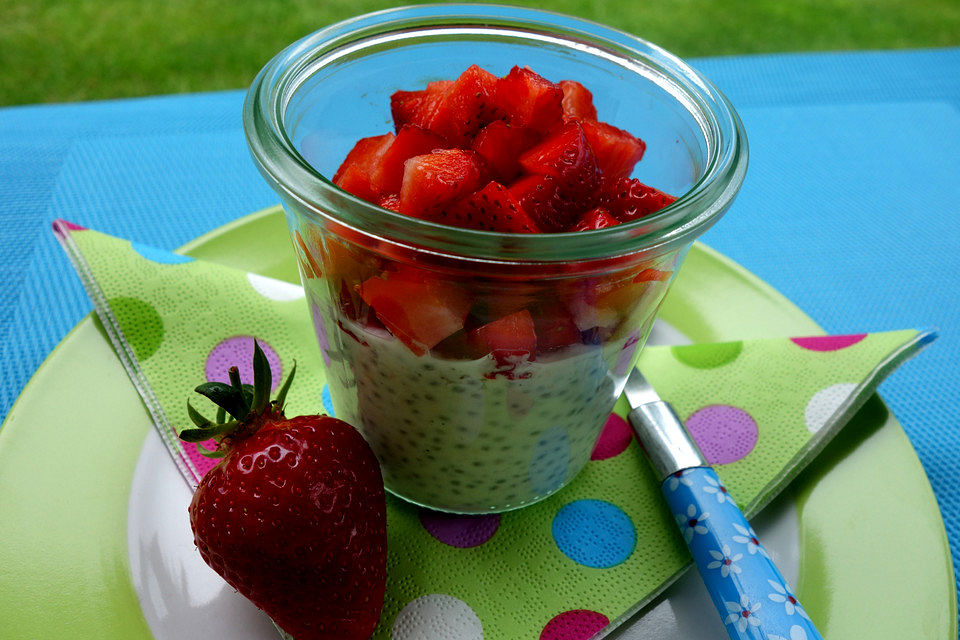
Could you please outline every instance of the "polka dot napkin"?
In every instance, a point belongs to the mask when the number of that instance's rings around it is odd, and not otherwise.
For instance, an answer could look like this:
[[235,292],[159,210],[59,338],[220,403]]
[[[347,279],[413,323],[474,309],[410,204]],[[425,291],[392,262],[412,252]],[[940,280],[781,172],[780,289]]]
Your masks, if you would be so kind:
[[[461,517],[430,512],[388,498],[389,559],[387,596],[376,638],[398,640],[584,640],[638,610],[687,567],[689,556],[658,490],[658,482],[624,419],[628,409],[622,398],[600,436],[589,464],[569,486],[539,504],[500,515]],[[175,426],[189,425],[185,401],[192,387],[202,379],[226,381],[227,366],[238,362],[242,377],[251,378],[252,335],[261,339],[277,382],[296,357],[299,375],[288,399],[288,414],[333,412],[313,325],[299,286],[160,251],[58,221],[54,228],[90,294],[103,325],[185,479],[193,486],[213,463],[176,438]],[[831,438],[888,373],[930,339],[930,335],[910,330],[876,334],[767,340],[645,349],[641,366],[664,398],[672,402],[705,454],[750,516],[774,496]]]

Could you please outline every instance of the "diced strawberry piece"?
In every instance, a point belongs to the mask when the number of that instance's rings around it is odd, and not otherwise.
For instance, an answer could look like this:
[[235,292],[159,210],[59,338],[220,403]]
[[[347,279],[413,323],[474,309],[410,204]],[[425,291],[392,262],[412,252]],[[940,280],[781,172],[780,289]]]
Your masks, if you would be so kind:
[[394,135],[389,133],[379,136],[374,136],[360,139],[351,150],[333,177],[333,181],[337,183],[342,174],[351,166],[358,168],[364,174],[368,177],[378,163],[383,153],[394,139]]
[[372,189],[368,174],[356,165],[349,165],[344,171],[340,172],[338,177],[333,181],[336,185],[356,196],[370,202],[376,202],[378,198],[377,192]]
[[596,157],[597,164],[604,177],[609,180],[629,176],[637,162],[642,158],[646,147],[644,142],[627,132],[611,125],[593,120],[582,120],[581,124],[588,142]]
[[648,186],[635,179],[623,178],[611,183],[605,183],[602,189],[601,202],[613,215],[623,222],[628,222],[654,213],[674,202],[677,198]]
[[506,120],[514,126],[529,127],[541,133],[545,133],[561,124],[563,111],[562,105],[563,91],[559,86],[545,79],[528,68],[515,67],[498,82],[497,103],[506,115]]
[[663,271],[655,269],[644,269],[633,278],[633,283],[657,281],[665,282],[669,280],[672,275],[672,271]]
[[483,157],[497,178],[502,182],[508,182],[514,179],[520,173],[521,169],[518,159],[521,153],[525,151],[538,141],[539,137],[533,130],[519,126],[512,126],[503,121],[498,120],[491,123],[479,131],[472,143],[472,148]]
[[326,278],[331,282],[335,282],[339,279],[345,280],[351,288],[357,284],[382,270],[381,259],[375,251],[359,246],[351,242],[331,236],[322,239],[317,237],[319,232],[307,233],[312,245],[319,247],[323,255],[323,261],[326,267]]
[[400,191],[400,212],[410,216],[426,218],[447,204],[459,199],[476,190],[488,181],[488,173],[482,159],[474,151],[452,150],[444,150],[411,158],[406,161]]
[[404,125],[390,144],[383,152],[377,164],[370,175],[370,183],[373,190],[379,193],[397,193],[401,185],[405,161],[413,157],[449,147],[445,139],[438,135],[414,125]]
[[472,332],[470,338],[487,353],[492,353],[499,363],[517,362],[521,358],[525,357],[531,359],[535,357],[537,342],[537,336],[534,323],[530,312],[524,309],[484,325]]
[[426,127],[460,146],[465,146],[481,127],[504,116],[495,100],[499,79],[475,64],[464,71],[446,92]]
[[575,81],[568,80],[564,80],[558,83],[563,93],[562,102],[562,110],[564,119],[575,118],[597,120],[597,112],[593,102],[593,98],[592,93],[581,84]]
[[383,134],[385,135],[363,138],[356,143],[334,175],[333,182],[341,188],[359,197],[372,202],[376,201],[376,190],[371,186],[370,178],[382,155],[394,139],[394,134]]
[[581,332],[568,313],[559,307],[554,308],[547,308],[535,317],[534,322],[537,335],[537,344],[539,352],[543,353],[581,342]]
[[569,199],[563,198],[558,191],[555,179],[549,176],[527,175],[510,185],[509,190],[519,203],[522,209],[526,211],[537,224],[539,228],[546,232],[561,232],[566,230],[576,221],[581,208]]
[[437,214],[430,216],[433,221],[457,227],[511,233],[538,233],[539,229],[536,223],[523,209],[507,188],[496,182],[490,182],[483,188],[448,206]]
[[391,193],[380,197],[377,202],[378,206],[397,212],[399,212],[400,201],[398,193]]
[[602,229],[620,224],[620,221],[613,217],[607,210],[602,207],[598,207],[586,213],[583,216],[569,231],[582,231]]
[[447,92],[453,84],[453,81],[443,80],[428,83],[426,89],[418,91],[396,91],[391,97],[391,111],[396,131],[400,131],[404,125],[413,125],[426,128],[430,122]]
[[478,345],[471,335],[473,331],[484,324],[471,312],[465,320],[463,328],[443,340],[431,349],[431,354],[439,357],[460,360],[475,360],[484,357],[488,352],[482,345]]
[[597,288],[594,303],[601,319],[614,319],[628,315],[629,310],[637,303],[643,290],[647,285],[643,282],[639,282],[631,280],[609,282]]
[[323,263],[326,268],[325,278],[332,288],[338,289],[340,307],[345,315],[354,320],[362,320],[366,313],[355,287],[363,281],[381,271],[381,262],[376,253],[348,242],[329,236],[322,240],[312,233],[307,236],[314,236],[311,241],[323,255]]
[[545,138],[538,144],[520,156],[520,164],[529,173],[550,176],[556,179],[557,189],[561,196],[580,203],[581,210],[593,206],[589,201],[600,185],[600,176],[595,158],[580,123],[573,120],[557,132]]
[[480,320],[480,324],[485,324],[520,311],[524,309],[532,309],[537,305],[538,296],[529,291],[519,291],[504,287],[503,291],[497,291],[495,295],[488,296],[473,307],[472,314]]
[[401,271],[387,273],[385,278],[379,276],[368,279],[360,285],[360,294],[364,301],[374,309],[378,318],[389,331],[416,354],[421,355],[464,327],[464,323],[471,306],[471,301],[461,288],[420,270],[405,269]]
[[457,360],[475,360],[486,356],[486,351],[481,350],[469,337],[468,331],[460,330],[442,341],[430,350],[431,355],[442,358]]

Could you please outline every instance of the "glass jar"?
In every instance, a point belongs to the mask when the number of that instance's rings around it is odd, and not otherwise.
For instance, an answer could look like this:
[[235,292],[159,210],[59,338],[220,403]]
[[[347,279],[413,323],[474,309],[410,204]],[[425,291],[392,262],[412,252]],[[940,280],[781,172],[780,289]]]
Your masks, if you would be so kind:
[[[462,513],[500,512],[536,502],[558,490],[583,469],[644,343],[659,306],[690,244],[725,212],[742,183],[747,163],[746,135],[733,108],[712,84],[676,57],[641,39],[594,23],[538,10],[482,5],[424,5],[369,14],[325,28],[289,46],[268,63],[252,83],[243,111],[248,143],[261,172],[282,199],[324,359],[336,415],[359,428],[379,458],[387,490],[407,500],[430,508]],[[501,77],[514,65],[527,66],[552,81],[577,80],[591,90],[600,118],[645,140],[648,150],[632,176],[680,198],[653,215],[606,229],[572,233],[510,234],[455,228],[381,209],[336,187],[330,178],[357,139],[390,131],[390,95],[397,90],[419,90],[429,81],[454,78],[473,63]]]

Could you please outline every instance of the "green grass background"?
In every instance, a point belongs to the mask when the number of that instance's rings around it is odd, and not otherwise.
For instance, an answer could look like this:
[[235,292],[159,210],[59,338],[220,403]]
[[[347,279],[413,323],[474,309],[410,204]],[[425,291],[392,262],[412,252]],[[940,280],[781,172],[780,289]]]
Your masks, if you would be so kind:
[[[283,46],[324,25],[360,13],[398,5],[376,0],[0,0],[0,105],[83,100],[246,87],[260,67]],[[647,38],[685,57],[763,52],[960,46],[960,0],[553,0],[550,9],[599,21]],[[514,4],[543,7],[547,3],[516,0]]]

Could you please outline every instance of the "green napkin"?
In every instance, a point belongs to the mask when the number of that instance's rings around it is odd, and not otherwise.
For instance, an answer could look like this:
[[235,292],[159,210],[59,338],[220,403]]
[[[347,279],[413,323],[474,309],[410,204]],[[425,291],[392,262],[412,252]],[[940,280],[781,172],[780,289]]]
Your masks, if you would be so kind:
[[[659,492],[659,484],[624,419],[628,408],[622,398],[605,427],[587,466],[568,487],[538,504],[505,514],[467,517],[436,514],[387,497],[389,548],[387,596],[376,638],[399,640],[496,639],[585,640],[604,627],[620,623],[651,600],[686,568],[690,558]],[[82,279],[108,335],[183,476],[193,487],[213,463],[176,437],[177,428],[190,424],[185,402],[193,386],[204,379],[224,380],[229,365],[241,364],[241,376],[247,379],[254,335],[261,341],[278,381],[297,358],[298,378],[288,398],[288,415],[333,411],[313,323],[299,286],[157,250],[57,221],[54,229]],[[749,516],[755,514],[797,474],[835,434],[887,374],[932,338],[932,334],[908,330],[866,335],[771,339],[720,344],[646,348],[639,365],[665,399],[673,403],[706,456]]]

